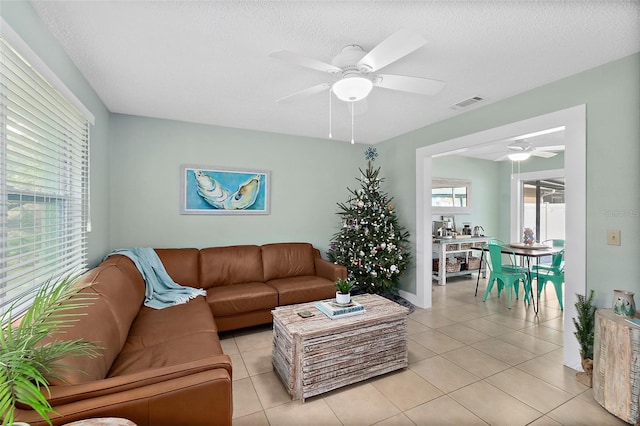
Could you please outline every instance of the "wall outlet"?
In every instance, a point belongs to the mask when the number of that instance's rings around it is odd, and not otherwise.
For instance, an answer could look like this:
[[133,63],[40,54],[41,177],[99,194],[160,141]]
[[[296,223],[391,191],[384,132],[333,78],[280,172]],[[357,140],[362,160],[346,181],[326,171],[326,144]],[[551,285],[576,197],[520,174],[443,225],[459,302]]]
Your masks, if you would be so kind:
[[621,239],[620,241],[621,235],[621,231],[619,230],[608,230],[607,233],[607,243],[608,245],[619,246],[621,245]]

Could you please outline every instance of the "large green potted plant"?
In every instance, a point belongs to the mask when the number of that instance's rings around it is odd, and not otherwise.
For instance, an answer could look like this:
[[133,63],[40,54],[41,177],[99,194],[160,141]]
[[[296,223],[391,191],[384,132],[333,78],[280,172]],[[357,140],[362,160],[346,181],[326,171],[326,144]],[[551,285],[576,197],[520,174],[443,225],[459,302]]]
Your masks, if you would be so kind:
[[23,404],[31,407],[51,425],[50,414],[55,412],[47,400],[48,388],[48,377],[57,377],[60,368],[65,368],[58,361],[71,356],[97,356],[99,347],[95,344],[84,339],[43,341],[45,337],[61,331],[79,319],[79,314],[72,311],[88,306],[96,297],[86,293],[79,293],[84,288],[78,284],[79,276],[71,275],[60,279],[47,281],[40,289],[24,297],[33,297],[33,302],[25,313],[17,318],[15,312],[18,306],[27,299],[22,298],[12,304],[0,317],[2,328],[0,335],[0,418],[3,426],[13,424],[15,415],[16,404]]
[[576,307],[577,317],[572,319],[576,330],[574,334],[580,346],[580,353],[584,372],[577,373],[577,380],[590,387],[592,386],[593,359],[594,343],[595,319],[596,307],[593,303],[594,294],[594,290],[591,290],[588,298],[584,295],[576,294],[578,299],[574,306]]

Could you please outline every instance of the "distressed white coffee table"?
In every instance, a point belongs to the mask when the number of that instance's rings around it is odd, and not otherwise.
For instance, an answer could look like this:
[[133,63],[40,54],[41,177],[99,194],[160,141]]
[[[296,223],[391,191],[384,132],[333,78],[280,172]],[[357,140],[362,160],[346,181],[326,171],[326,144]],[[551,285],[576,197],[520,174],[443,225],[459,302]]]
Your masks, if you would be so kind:
[[[280,307],[273,310],[273,367],[293,399],[305,399],[328,391],[408,366],[407,316],[409,309],[378,295],[360,295],[351,298],[364,305],[366,310],[364,314],[335,319],[328,318],[311,303]],[[308,318],[299,317],[298,312],[309,311],[315,315]]]

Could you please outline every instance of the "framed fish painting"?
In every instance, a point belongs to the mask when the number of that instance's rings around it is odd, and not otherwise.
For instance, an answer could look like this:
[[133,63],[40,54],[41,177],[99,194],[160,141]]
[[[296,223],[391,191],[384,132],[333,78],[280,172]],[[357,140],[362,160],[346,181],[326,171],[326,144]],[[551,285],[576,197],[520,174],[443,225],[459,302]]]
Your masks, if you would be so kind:
[[181,165],[181,193],[180,214],[226,215],[232,214],[269,214],[269,172],[260,170],[233,169],[217,167]]

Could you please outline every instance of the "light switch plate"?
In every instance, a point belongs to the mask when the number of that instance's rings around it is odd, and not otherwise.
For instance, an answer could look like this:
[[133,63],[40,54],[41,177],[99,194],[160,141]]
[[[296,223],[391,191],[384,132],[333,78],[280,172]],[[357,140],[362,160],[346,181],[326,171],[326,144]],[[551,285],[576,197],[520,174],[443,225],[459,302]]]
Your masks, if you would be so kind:
[[608,245],[619,246],[621,245],[621,239],[620,241],[621,235],[621,231],[619,230],[608,230],[607,233],[607,243]]

